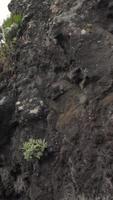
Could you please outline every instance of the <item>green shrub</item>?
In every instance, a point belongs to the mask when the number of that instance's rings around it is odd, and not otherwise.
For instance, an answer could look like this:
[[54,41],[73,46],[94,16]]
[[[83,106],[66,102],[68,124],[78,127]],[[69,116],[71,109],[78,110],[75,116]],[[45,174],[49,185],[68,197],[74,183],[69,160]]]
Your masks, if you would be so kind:
[[11,27],[12,24],[18,24],[16,25],[20,26],[22,21],[22,16],[18,14],[12,14],[12,15],[5,20],[4,19],[3,26],[2,24],[3,29],[10,27]]
[[[2,27],[0,25],[0,33],[3,33],[3,39],[5,42],[6,43],[1,43],[0,46],[0,71],[8,71],[11,69],[12,61],[11,56],[15,50],[17,35],[17,33],[21,24],[22,20],[22,16],[18,14],[10,14],[12,15],[5,20],[4,21]],[[3,70],[2,69],[3,67]]]
[[44,140],[40,139],[36,139],[30,138],[28,141],[23,144],[23,148],[21,149],[23,149],[24,159],[28,161],[34,158],[38,159],[39,161],[40,159],[43,155],[44,152],[47,147],[47,142],[46,142],[44,138]]
[[18,25],[16,24],[12,24],[11,27],[8,27],[4,29],[4,35],[6,43],[10,43],[14,40],[12,39],[15,38],[18,30]]
[[12,42],[13,38],[16,37],[17,33],[22,21],[22,16],[18,14],[13,14],[5,20],[4,21],[2,27],[4,35],[5,40],[8,45]]

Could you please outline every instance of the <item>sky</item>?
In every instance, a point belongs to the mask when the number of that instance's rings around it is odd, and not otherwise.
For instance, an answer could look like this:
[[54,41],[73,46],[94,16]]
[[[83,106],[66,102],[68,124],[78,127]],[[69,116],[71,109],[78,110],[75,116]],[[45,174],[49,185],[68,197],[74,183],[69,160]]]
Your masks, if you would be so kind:
[[0,0],[0,25],[2,25],[3,21],[3,20],[7,18],[8,15],[9,17],[10,12],[9,14],[8,8],[9,7],[7,7],[9,3],[11,0]]

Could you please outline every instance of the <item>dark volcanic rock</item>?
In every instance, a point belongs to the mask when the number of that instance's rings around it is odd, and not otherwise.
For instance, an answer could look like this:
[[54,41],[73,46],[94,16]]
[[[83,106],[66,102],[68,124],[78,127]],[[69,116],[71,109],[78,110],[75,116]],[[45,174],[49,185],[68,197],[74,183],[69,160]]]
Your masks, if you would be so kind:
[[[59,0],[55,1],[12,0],[8,7],[12,13],[22,13],[23,17],[23,21],[17,34],[17,44],[11,58],[13,65],[14,74],[10,76],[3,75],[1,70],[0,95],[0,200],[46,200],[74,200],[89,199],[112,200],[113,196],[113,95],[113,52],[112,17],[113,1],[109,0],[107,1],[67,0],[63,1]],[[30,138],[41,138],[47,141],[48,147],[41,160],[34,159],[28,162],[24,159],[22,147],[24,142]]]

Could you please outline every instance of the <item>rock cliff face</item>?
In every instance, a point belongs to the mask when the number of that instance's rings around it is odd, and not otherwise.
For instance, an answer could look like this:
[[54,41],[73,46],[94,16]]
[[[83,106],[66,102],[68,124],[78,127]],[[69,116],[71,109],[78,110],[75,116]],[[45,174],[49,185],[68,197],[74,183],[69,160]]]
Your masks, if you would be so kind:
[[[21,13],[24,17],[20,28],[17,34],[17,44],[11,58],[12,60],[13,74],[9,74],[1,75],[0,88],[0,200],[80,200],[97,199],[101,200],[105,199],[109,200],[113,200],[113,34],[113,0],[51,0],[12,0],[8,7],[12,13]],[[31,161],[26,161],[23,156],[22,144],[30,138],[45,138],[48,144],[47,150],[40,161],[34,159]]]

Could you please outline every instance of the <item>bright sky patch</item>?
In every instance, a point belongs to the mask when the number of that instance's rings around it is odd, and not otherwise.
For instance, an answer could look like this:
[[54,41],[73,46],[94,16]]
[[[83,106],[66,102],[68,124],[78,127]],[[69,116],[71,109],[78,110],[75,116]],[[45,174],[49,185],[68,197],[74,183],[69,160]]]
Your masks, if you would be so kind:
[[8,5],[11,0],[0,0],[0,25],[2,25],[4,19],[6,19],[9,15],[10,13],[7,6],[8,6]]

